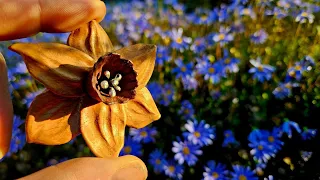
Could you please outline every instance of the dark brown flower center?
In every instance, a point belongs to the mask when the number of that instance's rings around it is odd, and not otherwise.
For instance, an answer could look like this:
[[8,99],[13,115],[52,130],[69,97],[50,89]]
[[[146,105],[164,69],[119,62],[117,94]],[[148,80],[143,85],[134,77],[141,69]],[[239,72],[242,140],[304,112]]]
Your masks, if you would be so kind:
[[114,53],[110,53],[110,54],[100,57],[97,62],[96,62],[92,71],[90,74],[88,81],[88,91],[91,97],[99,101],[101,101],[109,105],[117,103],[123,103],[129,100],[134,98],[136,93],[135,89],[138,85],[137,78],[136,80],[137,74],[133,68],[133,64],[130,60],[122,59],[121,60],[120,55]]

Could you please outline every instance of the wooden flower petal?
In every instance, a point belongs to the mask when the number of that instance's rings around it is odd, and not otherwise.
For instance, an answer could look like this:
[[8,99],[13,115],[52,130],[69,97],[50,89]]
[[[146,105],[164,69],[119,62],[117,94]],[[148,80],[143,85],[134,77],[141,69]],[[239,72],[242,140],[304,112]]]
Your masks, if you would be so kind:
[[160,119],[161,116],[155,103],[148,89],[145,87],[138,91],[137,92],[135,99],[131,100],[124,104],[126,107],[127,113],[127,125],[131,127],[138,128],[142,128],[156,120]]
[[93,59],[88,55],[76,49],[62,44],[54,43],[39,43],[35,44],[27,43],[19,43],[11,46],[10,45],[10,49],[22,55],[29,71],[31,75],[45,86],[51,91],[56,94],[67,97],[78,97],[84,95],[83,80],[86,76],[91,68],[93,67],[94,63]]
[[135,44],[137,45],[133,45],[126,47],[125,47],[114,52],[120,54],[123,59],[131,60],[132,61],[134,65],[134,69],[137,73],[138,86],[137,89],[140,89],[146,86],[151,76],[154,69],[156,54],[156,47],[155,45],[145,44]]
[[79,124],[80,120],[80,108],[81,98],[66,98],[56,95],[49,91],[46,91],[36,97],[32,103],[28,112],[26,120],[26,129],[27,141],[31,143],[36,143],[48,145],[57,145],[66,143],[76,136],[80,133],[80,128]]
[[84,52],[94,58],[96,62],[101,56],[105,55],[109,52],[113,52],[113,46],[107,34],[103,28],[99,25],[99,23],[94,20],[76,30],[72,31],[68,39],[68,45],[76,48]]
[[115,104],[109,106],[101,102],[94,102],[95,100],[89,98],[83,103],[86,105],[81,111],[81,131],[84,138],[87,144],[95,155],[99,157],[117,157],[124,144],[124,137],[125,129],[126,117],[123,105]]

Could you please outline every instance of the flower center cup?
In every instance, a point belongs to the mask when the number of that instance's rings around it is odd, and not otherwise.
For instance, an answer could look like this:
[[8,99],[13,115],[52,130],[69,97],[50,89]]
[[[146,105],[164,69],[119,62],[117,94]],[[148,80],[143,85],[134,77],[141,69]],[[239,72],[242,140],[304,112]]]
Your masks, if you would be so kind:
[[98,61],[95,64],[88,78],[87,83],[88,83],[87,90],[90,96],[95,99],[109,105],[118,103],[122,103],[126,102],[135,97],[136,93],[135,89],[138,85],[137,76],[137,74],[133,67],[131,60],[121,59],[119,54],[111,53],[110,54],[100,57]]

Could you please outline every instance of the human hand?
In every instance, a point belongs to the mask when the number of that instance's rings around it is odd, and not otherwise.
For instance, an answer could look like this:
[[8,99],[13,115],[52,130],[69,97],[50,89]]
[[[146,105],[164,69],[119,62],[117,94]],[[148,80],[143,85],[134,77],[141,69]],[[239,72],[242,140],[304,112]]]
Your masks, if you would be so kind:
[[[83,24],[87,23],[92,20],[101,21],[106,13],[106,8],[103,2],[99,0],[61,0],[57,1],[49,0],[0,0],[0,16],[2,20],[0,24],[0,40],[8,40],[30,36],[40,32],[67,32],[78,28]],[[22,178],[23,179],[60,179],[64,180],[75,179],[125,179],[129,177],[132,179],[146,179],[147,173],[145,164],[139,159],[133,156],[125,156],[118,158],[111,159],[93,158],[79,158],[67,161],[57,165],[49,167],[38,172]],[[0,159],[7,153],[10,144],[13,115],[12,105],[10,95],[8,88],[8,80],[5,60],[0,52],[0,55],[0,110]]]

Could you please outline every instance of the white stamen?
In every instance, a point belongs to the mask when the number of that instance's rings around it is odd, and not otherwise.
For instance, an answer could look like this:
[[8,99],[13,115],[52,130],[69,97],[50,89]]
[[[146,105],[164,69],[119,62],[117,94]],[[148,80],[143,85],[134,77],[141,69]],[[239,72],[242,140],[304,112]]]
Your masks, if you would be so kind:
[[105,71],[104,74],[109,80],[110,77],[110,71]]
[[115,97],[116,96],[116,92],[114,88],[112,87],[110,87],[109,94],[111,97]]
[[114,86],[114,87],[117,91],[121,91],[121,88],[118,86]]
[[122,78],[122,75],[120,74],[116,74],[115,78],[113,79],[117,79],[119,82]]
[[108,81],[104,80],[100,83],[101,88],[104,89],[106,89],[110,86],[109,85]]
[[110,81],[111,83],[114,87],[117,86],[118,86],[119,82],[117,79],[113,79]]

